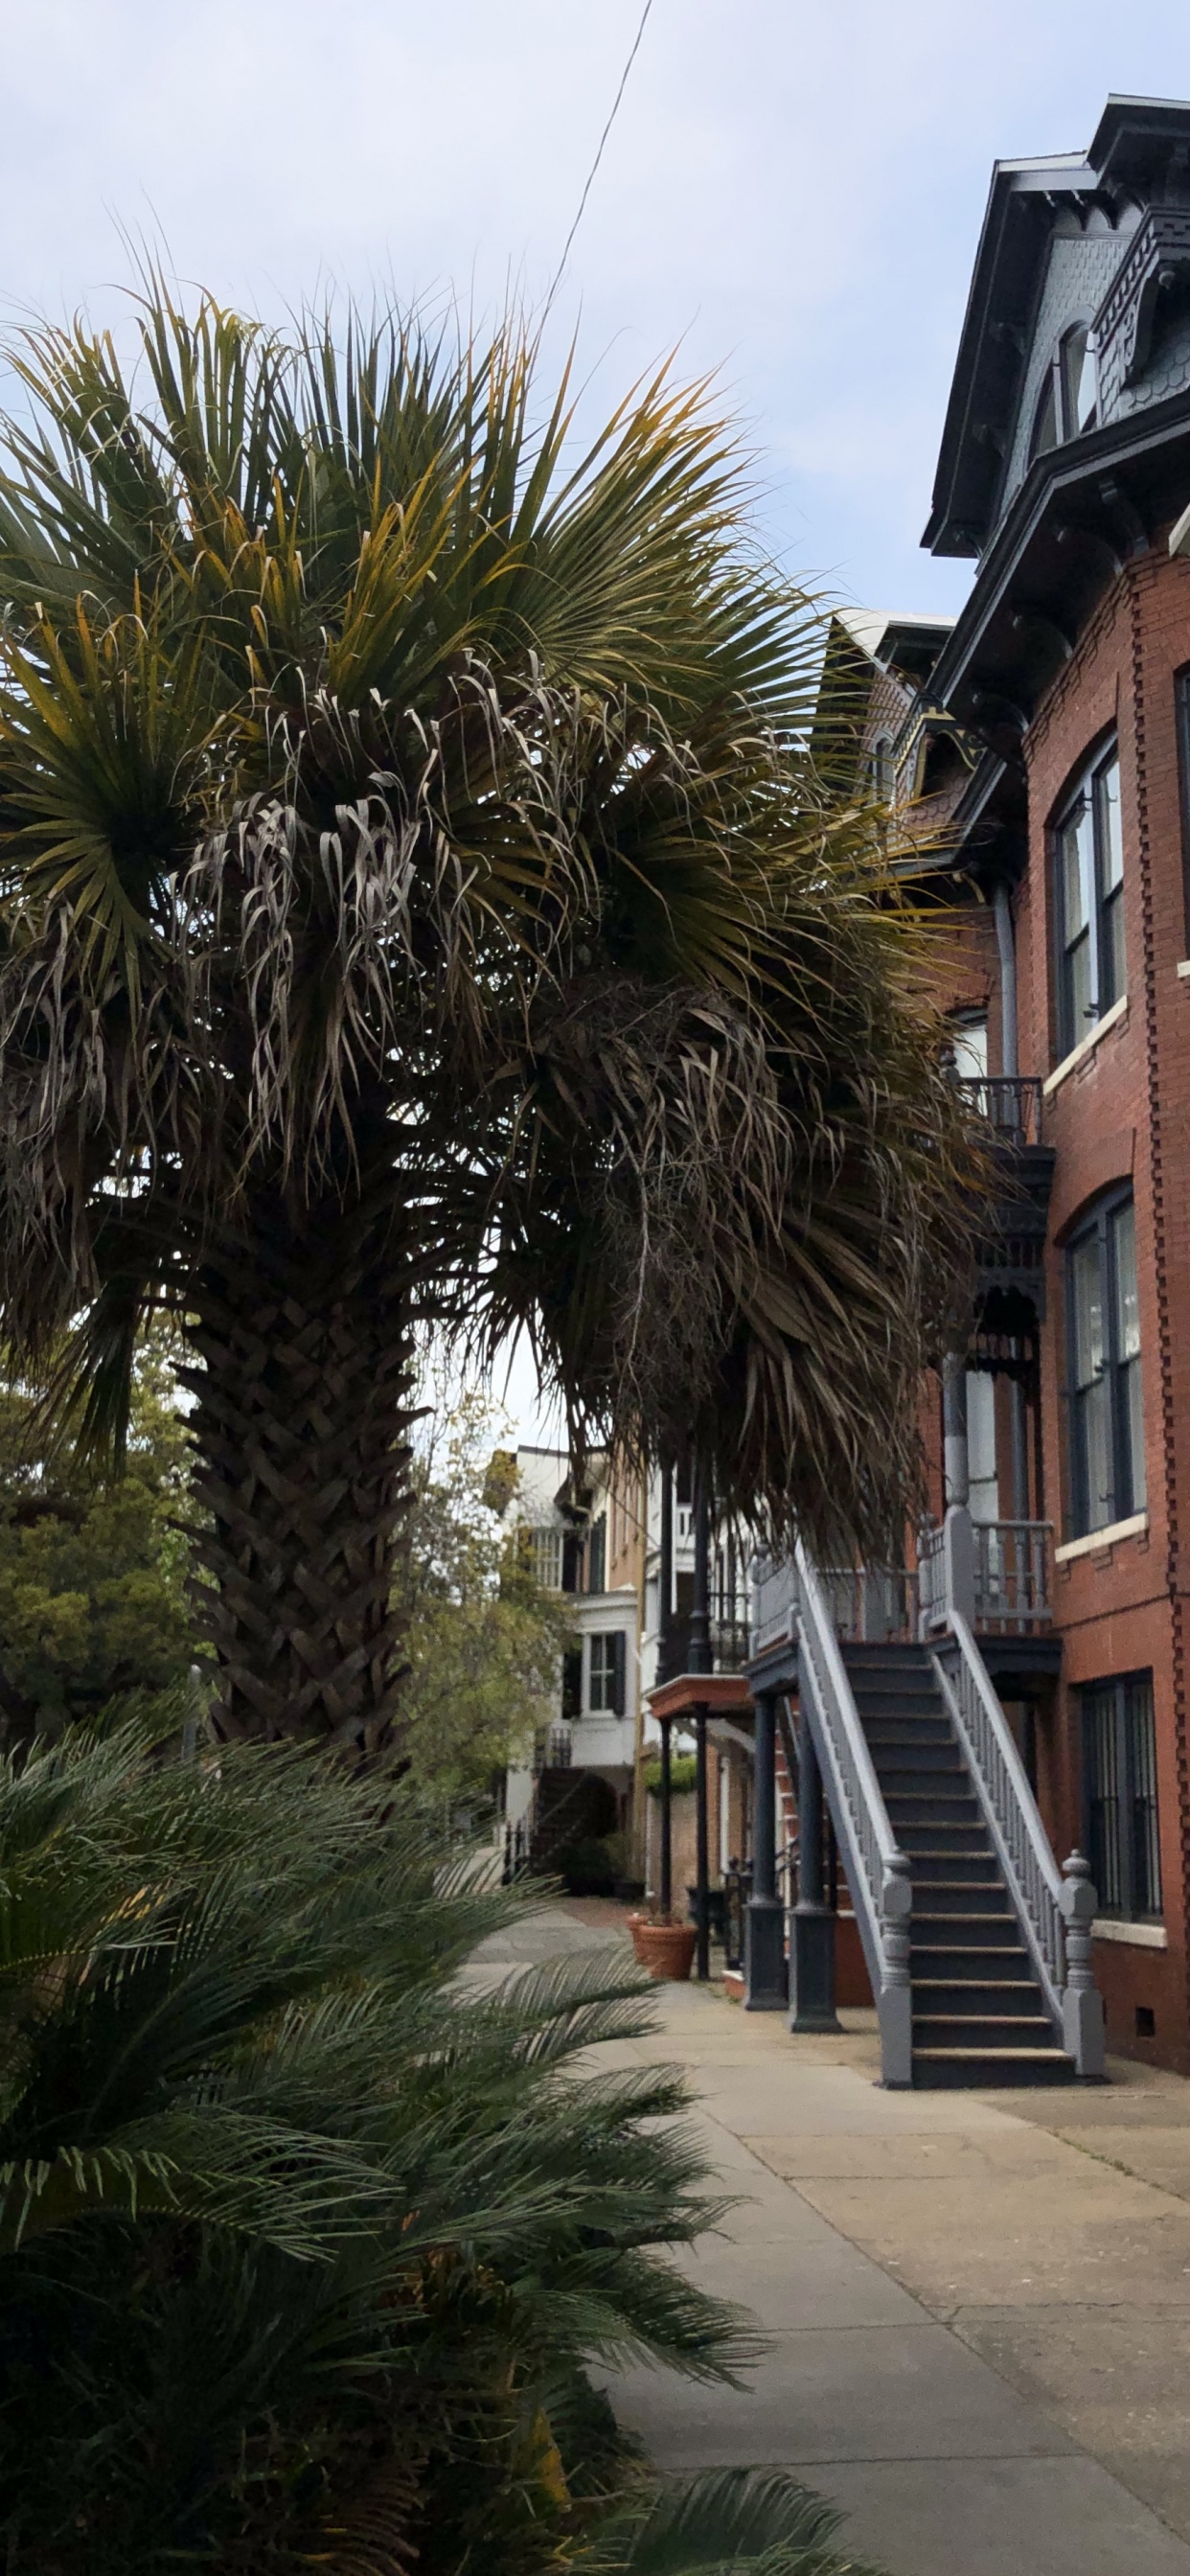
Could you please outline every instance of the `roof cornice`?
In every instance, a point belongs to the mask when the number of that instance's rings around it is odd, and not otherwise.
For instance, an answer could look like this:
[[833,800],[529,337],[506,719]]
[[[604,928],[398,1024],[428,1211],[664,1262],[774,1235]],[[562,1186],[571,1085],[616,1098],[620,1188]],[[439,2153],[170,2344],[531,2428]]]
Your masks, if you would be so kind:
[[938,701],[993,744],[1023,731],[1098,601],[1127,561],[1146,552],[1156,531],[1174,519],[1190,495],[1190,392],[1184,391],[1045,454],[1033,464],[980,566],[972,592],[936,665],[931,684]]

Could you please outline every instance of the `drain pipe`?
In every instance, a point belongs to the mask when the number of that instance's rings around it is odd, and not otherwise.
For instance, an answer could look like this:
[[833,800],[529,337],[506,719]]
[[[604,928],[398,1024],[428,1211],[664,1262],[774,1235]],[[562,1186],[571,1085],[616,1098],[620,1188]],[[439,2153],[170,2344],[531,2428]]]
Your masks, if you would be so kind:
[[1008,890],[1004,880],[996,882],[993,894],[993,911],[999,956],[1001,1008],[1001,1072],[1006,1077],[1016,1077],[1019,1073],[1016,969],[1013,925]]
[[[993,893],[993,910],[1000,966],[1001,1021],[1001,1071],[1008,1078],[1019,1074],[1019,1051],[1015,944],[1010,899],[1004,879],[997,881]],[[1024,1388],[1019,1376],[1010,1380],[1009,1400],[1011,1433],[1012,1501],[1013,1518],[1022,1521],[1029,1517],[1027,1432]]]

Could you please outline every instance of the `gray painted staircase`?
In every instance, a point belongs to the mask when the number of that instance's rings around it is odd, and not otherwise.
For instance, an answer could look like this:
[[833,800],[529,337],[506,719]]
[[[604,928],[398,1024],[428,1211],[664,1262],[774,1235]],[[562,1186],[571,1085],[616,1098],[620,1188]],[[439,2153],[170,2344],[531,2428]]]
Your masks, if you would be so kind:
[[923,1646],[850,1644],[842,1653],[893,1831],[912,1868],[911,1956],[913,2082],[916,2087],[1041,2085],[1073,2081],[1075,2064],[1057,2040],[963,1756]]

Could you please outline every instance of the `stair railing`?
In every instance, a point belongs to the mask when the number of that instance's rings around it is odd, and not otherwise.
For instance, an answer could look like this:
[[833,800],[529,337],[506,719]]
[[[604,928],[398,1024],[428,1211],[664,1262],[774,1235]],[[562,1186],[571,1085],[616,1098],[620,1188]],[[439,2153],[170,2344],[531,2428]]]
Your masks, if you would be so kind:
[[797,1547],[799,1663],[802,1707],[809,1721],[837,1840],[842,1850],[878,2011],[884,2084],[908,2087],[912,2081],[912,2008],[909,1925],[912,1902],[911,1864],[896,1844],[821,1580],[799,1541]]
[[1059,1870],[1018,1750],[967,1620],[952,1610],[949,1635],[958,1656],[931,1651],[931,1660],[941,1693],[957,1735],[1056,2029],[1082,2077],[1100,2077],[1104,2070],[1103,2010],[1091,1969],[1091,1938],[1097,1900],[1085,1859],[1075,1852]]

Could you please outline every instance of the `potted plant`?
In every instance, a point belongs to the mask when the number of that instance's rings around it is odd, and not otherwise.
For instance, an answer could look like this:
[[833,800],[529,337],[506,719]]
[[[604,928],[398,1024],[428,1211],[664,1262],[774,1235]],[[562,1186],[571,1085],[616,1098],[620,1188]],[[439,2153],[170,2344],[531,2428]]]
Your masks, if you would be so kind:
[[656,1981],[684,1981],[690,1978],[697,1937],[695,1927],[677,1917],[656,1912],[639,1921],[633,1932],[634,1945],[640,1961]]

